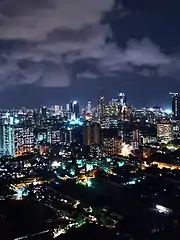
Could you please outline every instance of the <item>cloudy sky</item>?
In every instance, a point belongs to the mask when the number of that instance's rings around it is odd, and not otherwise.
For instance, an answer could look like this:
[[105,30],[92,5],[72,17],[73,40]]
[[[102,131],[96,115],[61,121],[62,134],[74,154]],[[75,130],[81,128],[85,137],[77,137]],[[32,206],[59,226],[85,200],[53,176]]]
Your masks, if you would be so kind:
[[124,92],[128,95],[129,103],[136,105],[148,105],[159,104],[166,106],[170,100],[168,91],[177,91],[180,87],[180,29],[179,25],[180,19],[180,0],[171,1],[165,0],[83,0],[0,0],[0,107],[27,106],[37,106],[44,104],[64,103],[74,99],[80,101],[82,105],[91,99],[95,102],[99,95],[103,94],[108,97],[114,96],[119,92]]

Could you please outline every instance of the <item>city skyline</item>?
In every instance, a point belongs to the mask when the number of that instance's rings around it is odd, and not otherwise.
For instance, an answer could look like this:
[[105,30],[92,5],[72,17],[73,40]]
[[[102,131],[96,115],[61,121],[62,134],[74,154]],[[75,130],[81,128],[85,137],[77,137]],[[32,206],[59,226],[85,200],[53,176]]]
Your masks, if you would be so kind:
[[[130,96],[125,93],[121,93],[119,92],[118,94],[106,95],[98,95],[96,99],[89,98],[85,101],[81,98],[75,97],[77,98],[67,98],[60,101],[60,99],[56,101],[46,101],[34,104],[27,104],[8,106],[10,105],[0,105],[0,109],[8,112],[14,109],[32,109],[37,110],[45,107],[50,109],[51,108],[58,107],[64,110],[67,109],[67,104],[69,107],[74,103],[78,103],[80,111],[81,110],[82,111],[86,109],[88,112],[88,105],[90,104],[92,109],[93,108],[98,108],[98,102],[99,102],[102,97],[103,97],[105,106],[111,105],[112,100],[113,101],[117,101],[119,97],[120,94],[123,94],[125,98],[125,105],[138,109],[143,109],[141,108],[149,109],[158,108],[168,112],[173,112],[173,108],[172,104],[173,94],[176,94],[169,92],[171,93],[167,94],[168,100],[167,98],[167,103],[158,104],[157,102],[152,102],[155,104],[134,104],[136,103],[131,100],[133,100],[131,96]],[[179,93],[177,93],[176,92],[177,96],[179,96]],[[79,99],[81,100],[79,102],[78,98]]]
[[116,92],[124,92],[129,96],[129,100],[138,106],[147,105],[147,106],[158,105],[168,107],[169,97],[167,93],[180,88],[179,75],[180,62],[179,55],[179,48],[180,36],[176,28],[177,23],[180,17],[178,11],[180,4],[177,0],[172,3],[165,1],[143,1],[139,0],[135,2],[131,0],[125,1],[106,0],[90,1],[60,1],[52,0],[51,4],[47,1],[35,1],[31,0],[23,1],[18,5],[16,1],[6,0],[0,3],[1,24],[0,29],[0,72],[1,88],[0,101],[2,107],[18,107],[23,105],[32,106],[47,104],[63,103],[75,99],[80,102],[86,102],[90,100],[95,102],[99,95],[111,96]]
[[180,240],[180,121],[180,35],[178,27],[180,20],[180,0],[17,0],[0,0],[0,227],[2,240],[39,239],[43,240],[62,239],[67,240],[71,239],[136,240],[144,239],[159,240]]
[[[16,97],[17,91],[13,91],[14,94],[16,92],[15,96],[11,95],[11,96],[13,100],[13,104],[10,103],[12,103],[10,99],[8,99],[5,103],[4,101],[0,103],[0,109],[18,109],[25,108],[34,109],[39,108],[44,106],[49,107],[57,105],[60,106],[66,106],[66,104],[70,104],[71,102],[76,101],[80,104],[81,109],[83,109],[87,106],[88,102],[91,102],[92,106],[95,107],[97,106],[99,99],[103,96],[105,100],[105,103],[108,104],[112,99],[116,99],[120,93],[121,92],[115,92],[110,95],[111,94],[101,94],[97,95],[93,98],[94,95],[90,95],[85,98],[79,96],[79,97],[75,94],[70,96],[70,97],[64,92],[63,91],[64,96],[62,99],[61,97],[56,99],[51,96],[51,98],[46,97],[46,93],[43,93],[44,99],[40,98],[40,97],[35,95],[34,97],[37,101],[32,103],[31,99],[32,99],[30,95],[31,93],[23,91],[23,92],[26,96],[26,101],[28,98],[28,101],[22,102],[21,99],[17,99]],[[129,105],[136,108],[149,108],[158,107],[164,109],[172,109],[172,104],[171,102],[172,98],[169,93],[165,94],[165,96],[166,100],[161,101],[157,102],[158,101],[154,100],[150,103],[151,102],[138,102],[131,96],[133,95],[129,95],[124,92],[125,95],[128,100],[127,103]],[[56,92],[61,92],[61,89],[56,90]],[[5,94],[7,93],[3,92],[1,92]],[[2,93],[1,98],[3,95]]]

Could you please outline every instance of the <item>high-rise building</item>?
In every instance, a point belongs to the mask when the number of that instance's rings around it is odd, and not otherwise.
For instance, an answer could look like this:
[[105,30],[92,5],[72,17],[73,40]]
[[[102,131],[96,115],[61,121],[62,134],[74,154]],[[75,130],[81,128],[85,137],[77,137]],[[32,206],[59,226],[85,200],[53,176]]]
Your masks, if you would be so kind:
[[117,116],[119,111],[118,108],[118,99],[112,98],[112,99],[109,104],[110,110],[110,115],[113,116]]
[[45,106],[41,108],[41,112],[43,120],[44,119],[46,119],[47,115],[47,108]]
[[133,150],[139,149],[141,142],[141,138],[139,129],[135,129],[134,131],[133,129],[132,136],[132,144]]
[[56,116],[60,114],[60,106],[59,105],[55,105],[54,108],[55,114]]
[[132,107],[128,106],[125,105],[121,107],[120,117],[122,121],[130,121],[131,115],[131,108]]
[[105,100],[104,96],[101,96],[99,100],[98,107],[98,114],[99,118],[103,118],[105,113],[106,108],[105,105]]
[[70,111],[70,104],[66,104],[66,111]]
[[35,144],[38,145],[46,144],[51,143],[51,132],[49,128],[45,128],[39,129],[38,128],[34,130],[34,132]]
[[24,144],[23,131],[23,127],[19,127],[15,128],[14,134],[15,140],[15,151],[16,153],[20,151],[20,150],[23,146]]
[[157,139],[163,142],[168,142],[172,140],[173,135],[173,131],[172,124],[170,123],[160,123],[162,124],[157,124]]
[[79,118],[80,114],[79,103],[77,101],[73,101],[70,103],[70,107],[71,117],[73,119],[75,119]]
[[180,95],[177,93],[171,93],[172,97],[172,111],[174,120],[180,120]]
[[94,124],[88,124],[88,125],[84,127],[83,140],[83,144],[84,146],[99,145],[100,143],[100,124],[96,123],[92,123]]
[[66,116],[68,120],[71,119],[70,105],[71,104],[66,104]]
[[91,114],[92,108],[92,104],[90,100],[87,105],[87,113]]
[[127,103],[127,99],[125,94],[123,93],[119,93],[118,98],[120,107],[121,106],[125,106]]
[[14,133],[15,149],[16,156],[21,155],[26,152],[32,152],[34,149],[34,145],[35,141],[33,128],[29,127],[18,127],[14,129]]
[[39,110],[35,109],[33,111],[33,124],[34,124],[38,125],[40,121],[39,114],[38,115],[38,111]]
[[52,129],[51,134],[51,144],[59,144],[61,140],[61,130],[59,129]]
[[8,124],[4,124],[0,126],[0,156],[8,155],[13,156],[15,155],[15,151],[14,134],[14,127],[12,125]]
[[103,141],[102,148],[104,153],[111,155],[114,154],[119,154],[121,151],[121,146],[122,142],[120,138],[115,137],[113,138],[104,138]]

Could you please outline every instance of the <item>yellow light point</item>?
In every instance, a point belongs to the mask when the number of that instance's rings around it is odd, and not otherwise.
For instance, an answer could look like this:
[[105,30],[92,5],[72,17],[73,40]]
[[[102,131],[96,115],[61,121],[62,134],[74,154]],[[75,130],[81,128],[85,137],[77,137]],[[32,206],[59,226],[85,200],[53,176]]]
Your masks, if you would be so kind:
[[122,156],[127,157],[131,154],[132,148],[132,146],[128,144],[124,143],[122,145],[121,154]]

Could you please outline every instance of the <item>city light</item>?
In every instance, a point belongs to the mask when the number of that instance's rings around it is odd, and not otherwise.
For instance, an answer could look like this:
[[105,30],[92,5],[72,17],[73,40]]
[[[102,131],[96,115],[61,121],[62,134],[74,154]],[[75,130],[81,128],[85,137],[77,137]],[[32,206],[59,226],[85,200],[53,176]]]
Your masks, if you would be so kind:
[[59,162],[55,161],[50,165],[53,167],[60,167],[61,163]]
[[79,125],[81,126],[85,123],[81,120],[83,119],[71,119],[69,122],[70,125]]
[[164,111],[165,113],[170,115],[171,113],[172,115],[172,110],[170,109],[165,109]]
[[171,213],[172,209],[171,211],[170,209],[165,207],[161,205],[156,205],[156,210],[160,213],[168,214]]
[[72,239],[123,240],[180,240],[180,93],[176,92],[180,87],[180,32],[178,28],[180,20],[180,0],[170,1],[78,0],[0,0],[0,90],[1,94],[0,111],[0,218],[1,240],[55,239],[64,240]]
[[132,149],[133,149],[131,145],[124,143],[122,145],[121,154],[122,156],[127,157],[131,154]]
[[90,187],[92,186],[92,184],[91,180],[88,179],[86,182],[87,186]]

